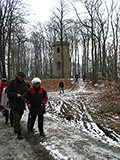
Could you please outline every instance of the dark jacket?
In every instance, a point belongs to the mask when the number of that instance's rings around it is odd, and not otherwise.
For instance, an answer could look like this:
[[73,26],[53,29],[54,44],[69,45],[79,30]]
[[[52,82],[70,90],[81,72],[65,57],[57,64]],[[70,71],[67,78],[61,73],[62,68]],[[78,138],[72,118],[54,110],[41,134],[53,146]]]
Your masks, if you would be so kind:
[[[7,96],[8,94],[10,108],[11,108],[18,111],[20,110],[24,110],[25,104],[25,98],[23,98],[27,95],[28,89],[27,91],[27,86],[25,81],[23,81],[21,82],[16,76],[16,78],[10,81],[9,82],[7,86]],[[21,94],[22,95],[21,99],[20,96],[18,99],[17,94]]]
[[45,105],[47,102],[48,98],[47,94],[45,90],[41,85],[39,88],[37,88],[33,87],[29,88],[28,93],[29,91],[29,95],[28,102],[26,102],[31,104],[30,112],[33,114],[44,114],[45,112]]
[[61,81],[59,84],[60,89],[61,88],[64,88],[64,83]]

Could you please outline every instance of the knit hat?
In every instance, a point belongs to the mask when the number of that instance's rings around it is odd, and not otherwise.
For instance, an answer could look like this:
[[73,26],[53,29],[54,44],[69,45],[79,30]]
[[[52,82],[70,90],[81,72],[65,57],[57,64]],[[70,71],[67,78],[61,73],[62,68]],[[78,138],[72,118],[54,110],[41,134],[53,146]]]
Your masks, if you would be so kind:
[[39,83],[41,84],[41,80],[37,77],[36,77],[32,80],[32,84]]
[[19,75],[24,78],[26,77],[25,73],[23,71],[19,71],[21,72],[18,72],[18,76]]
[[1,81],[3,82],[7,82],[7,78],[2,78]]

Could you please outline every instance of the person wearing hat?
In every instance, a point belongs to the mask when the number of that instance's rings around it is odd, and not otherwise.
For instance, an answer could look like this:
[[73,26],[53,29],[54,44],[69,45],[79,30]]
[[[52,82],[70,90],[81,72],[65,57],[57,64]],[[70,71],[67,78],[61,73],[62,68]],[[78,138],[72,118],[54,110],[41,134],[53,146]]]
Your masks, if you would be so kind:
[[[1,82],[2,82],[0,86],[0,104],[2,108],[3,115],[5,116],[5,124],[8,124],[9,115],[9,111],[10,109],[9,108],[8,98],[7,95],[6,90],[7,92],[7,78],[2,78]],[[12,122],[12,113],[10,110],[10,112],[10,121],[11,127],[13,123]]]
[[21,132],[20,121],[24,112],[25,101],[25,97],[27,96],[28,89],[27,91],[27,85],[25,81],[24,82],[25,74],[25,73],[21,71],[19,71],[15,79],[9,81],[7,87],[7,93],[9,100],[9,105],[12,110],[13,120],[13,122],[14,132],[18,134],[18,138],[21,139],[23,139],[22,133]]
[[3,78],[1,79],[0,88],[0,110],[2,110],[1,99],[2,93],[5,87],[6,89],[7,85],[7,78]]
[[45,111],[45,105],[47,102],[48,98],[47,94],[45,90],[41,85],[41,80],[37,77],[35,77],[32,81],[32,86],[33,87],[29,88],[28,93],[29,91],[29,96],[27,97],[29,97],[27,102],[29,110],[30,110],[31,117],[30,124],[30,128],[29,132],[33,132],[33,129],[36,118],[38,115],[38,128],[41,136],[45,136],[45,134],[43,128],[43,123]]

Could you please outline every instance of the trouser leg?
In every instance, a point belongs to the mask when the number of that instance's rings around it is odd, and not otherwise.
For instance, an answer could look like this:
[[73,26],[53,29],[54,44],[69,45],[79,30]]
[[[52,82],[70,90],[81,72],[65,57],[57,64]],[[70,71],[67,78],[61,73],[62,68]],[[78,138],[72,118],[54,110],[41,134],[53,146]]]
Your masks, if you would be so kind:
[[5,123],[9,123],[8,122],[9,111],[5,109],[4,108],[5,114]]
[[61,87],[60,89],[60,94],[61,92]]
[[23,113],[23,109],[22,111],[17,111],[13,110],[12,112],[13,118],[14,128],[15,132],[19,133],[21,130],[20,125],[20,121],[22,117]]
[[30,128],[31,131],[33,131],[34,124],[36,119],[37,115],[31,114],[31,115]]
[[10,111],[10,123],[12,127],[13,125],[13,120],[12,109]]
[[0,111],[2,111],[3,107],[4,106],[0,105]]
[[43,115],[38,115],[38,128],[40,133],[43,133],[43,122],[44,118]]

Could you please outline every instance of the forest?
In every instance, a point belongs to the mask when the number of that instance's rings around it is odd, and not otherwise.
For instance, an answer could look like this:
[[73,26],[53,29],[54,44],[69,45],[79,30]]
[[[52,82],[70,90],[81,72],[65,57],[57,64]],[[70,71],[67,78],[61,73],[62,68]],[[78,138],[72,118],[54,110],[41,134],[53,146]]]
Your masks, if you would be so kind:
[[[23,0],[1,0],[0,3],[0,77],[7,77],[9,79],[15,76],[18,71],[23,70],[26,74],[29,79],[35,76],[46,76],[51,77],[53,68],[53,53],[52,44],[57,41],[61,42],[61,49],[62,47],[62,43],[65,41],[69,42],[70,67],[71,69],[71,77],[74,77],[77,72],[80,78],[84,74],[96,82],[99,79],[117,80],[120,76],[120,6],[119,1],[112,0],[108,4],[107,1],[101,0],[70,0],[72,1],[59,0],[58,4],[55,8],[51,10],[50,20],[44,23],[38,22],[31,27],[29,25],[31,24],[27,21],[26,17],[31,14]],[[62,77],[64,78],[64,73]]]

